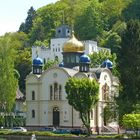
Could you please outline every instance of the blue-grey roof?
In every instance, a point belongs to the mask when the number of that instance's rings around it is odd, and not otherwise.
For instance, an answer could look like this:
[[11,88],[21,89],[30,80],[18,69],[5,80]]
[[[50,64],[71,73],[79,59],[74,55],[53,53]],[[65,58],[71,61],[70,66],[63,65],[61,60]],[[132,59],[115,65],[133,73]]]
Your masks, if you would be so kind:
[[83,54],[80,58],[80,63],[90,63],[90,57],[85,54]]
[[37,56],[33,61],[33,65],[39,65],[37,66],[42,65],[43,65],[43,60],[39,57]]
[[105,68],[105,67],[110,69],[111,68],[113,67],[113,63],[108,59],[107,58],[104,62],[103,60],[102,67]]

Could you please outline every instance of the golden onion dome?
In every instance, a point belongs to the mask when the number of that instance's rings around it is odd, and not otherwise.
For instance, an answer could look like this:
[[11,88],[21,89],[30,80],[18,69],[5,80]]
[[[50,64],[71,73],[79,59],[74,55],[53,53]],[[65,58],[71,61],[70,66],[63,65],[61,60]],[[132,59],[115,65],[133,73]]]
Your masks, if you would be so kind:
[[79,41],[75,38],[74,33],[73,31],[72,33],[72,37],[65,43],[63,48],[63,52],[82,52],[86,49],[85,48],[82,42]]

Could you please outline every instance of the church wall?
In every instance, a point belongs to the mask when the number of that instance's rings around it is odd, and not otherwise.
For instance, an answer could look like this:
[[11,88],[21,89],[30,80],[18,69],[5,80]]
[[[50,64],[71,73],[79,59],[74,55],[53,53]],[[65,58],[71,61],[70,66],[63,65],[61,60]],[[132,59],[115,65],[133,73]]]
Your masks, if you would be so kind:
[[68,78],[68,75],[62,70],[56,69],[52,69],[50,70],[45,72],[44,76],[43,74],[41,81],[42,79],[42,85],[41,87],[42,91],[40,96],[40,100],[50,100],[50,87],[51,85],[54,86],[54,83],[57,83],[59,87],[60,84],[62,87],[61,91],[62,95],[62,100],[66,100],[66,95],[64,87],[66,82]]
[[100,129],[104,124],[103,115],[104,108],[106,105],[105,100],[103,100],[103,95],[104,95],[103,91],[103,87],[106,83],[109,88],[108,91],[109,89],[108,93],[110,97],[111,91],[111,87],[112,83],[111,74],[108,70],[104,70],[101,74],[100,76],[99,83],[100,83],[99,90],[99,96],[98,111],[98,119],[99,117],[98,121],[98,125]]
[[[31,101],[27,101],[27,106],[28,106],[27,110],[27,114],[26,125],[29,126],[27,125],[31,126],[29,125],[34,126],[38,126],[39,124],[38,120],[38,116],[37,112],[39,111],[38,108],[38,103],[36,101],[32,101],[31,103]],[[36,113],[34,119],[32,116],[32,111],[33,109]]]
[[[37,77],[31,76],[28,79],[27,77],[26,84],[26,95],[27,111],[27,116],[26,123],[27,127],[29,125],[39,126],[39,117],[37,112],[39,111],[39,96],[40,92],[39,89],[41,82],[40,84],[39,79],[35,78]],[[34,110],[34,115],[36,116],[33,116],[33,112]]]
[[36,85],[38,81],[38,77],[36,75],[30,74],[31,75],[27,76],[26,80],[26,84],[27,84],[30,83],[28,84],[36,83]]

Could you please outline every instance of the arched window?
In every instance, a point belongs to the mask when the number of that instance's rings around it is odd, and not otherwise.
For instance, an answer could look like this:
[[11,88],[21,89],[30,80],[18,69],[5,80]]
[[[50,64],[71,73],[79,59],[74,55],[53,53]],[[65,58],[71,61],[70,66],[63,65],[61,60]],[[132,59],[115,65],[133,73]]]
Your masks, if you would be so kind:
[[32,118],[35,118],[35,110],[32,110]]
[[55,56],[55,61],[58,61],[58,56]]
[[32,100],[35,100],[35,91],[32,91]]
[[54,83],[54,100],[58,100],[59,99],[58,92],[58,84],[56,83]]
[[109,86],[105,83],[102,88],[102,100],[108,101],[109,97],[108,98],[109,94],[108,96],[109,92]]
[[53,100],[53,88],[51,84],[50,87],[50,100]]
[[93,119],[93,110],[91,110],[91,119]]
[[44,64],[46,64],[46,59],[44,57],[43,62],[44,60]]
[[63,99],[62,98],[62,87],[63,86],[59,85],[59,100]]

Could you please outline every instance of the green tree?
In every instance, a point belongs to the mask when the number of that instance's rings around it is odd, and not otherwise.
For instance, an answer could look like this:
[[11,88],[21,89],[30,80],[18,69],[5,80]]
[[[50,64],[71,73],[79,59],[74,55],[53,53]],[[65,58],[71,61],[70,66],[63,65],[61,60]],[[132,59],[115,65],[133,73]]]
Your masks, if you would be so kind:
[[67,98],[70,105],[73,106],[76,111],[79,111],[81,119],[86,128],[87,128],[88,134],[89,135],[91,134],[90,127],[90,113],[93,108],[94,108],[98,101],[99,87],[99,85],[95,79],[91,80],[87,78],[80,78],[82,79],[74,78],[70,78],[67,82],[65,86],[66,91],[67,95]]
[[25,82],[26,76],[30,73],[31,69],[31,50],[28,45],[27,41],[28,39],[27,34],[26,34],[22,32],[18,32],[14,33],[9,33],[4,36],[4,38],[10,38],[12,41],[12,45],[13,43],[12,47],[16,50],[15,56],[15,60],[17,61],[14,62],[15,68],[19,73],[20,77],[19,76],[19,80],[18,82],[20,90],[24,93],[25,93]]
[[16,78],[14,70],[15,52],[13,48],[13,44],[12,40],[8,37],[1,37],[0,40],[0,74],[1,72],[0,81],[0,97],[1,95],[0,101],[0,105],[3,110],[4,111],[10,113],[12,109],[15,101],[17,87],[18,81]]
[[25,81],[26,77],[31,71],[32,66],[31,61],[31,56],[30,49],[26,48],[22,49],[24,50],[18,50],[18,53],[16,57],[17,58],[15,63],[15,67],[18,71],[20,75],[18,83],[19,85],[19,87],[23,94],[24,93],[25,95]]
[[36,15],[36,12],[33,7],[29,7],[31,8],[29,9],[27,14],[28,14],[26,19],[25,22],[26,23],[22,23],[19,28],[19,31],[21,31],[27,34],[29,33],[33,25],[33,21]]
[[[120,92],[118,100],[119,108],[119,115],[121,120],[124,114],[128,114],[133,112],[134,110],[135,112],[135,105],[138,104],[139,104],[140,98],[140,85],[139,87],[140,79],[140,74],[139,76],[140,70],[140,55],[139,57],[140,49],[140,22],[136,20],[131,20],[127,23],[127,27],[125,31],[121,36],[122,39],[120,52],[118,56],[120,77],[120,82],[122,86],[122,90]],[[125,100],[125,105],[124,103]]]
[[33,22],[32,30],[30,31],[29,38],[30,38],[29,41],[31,45],[33,45],[35,41],[43,41],[47,39],[49,41],[52,36],[54,36],[55,30],[56,27],[60,25],[61,21],[61,18],[60,11],[62,12],[61,6],[57,4],[56,5],[52,4],[51,4],[44,6],[38,9],[36,12],[37,15]]
[[101,15],[101,4],[97,1],[99,0],[93,0],[83,13],[81,16],[77,17],[77,18],[75,22],[75,30],[78,37],[79,35],[80,39],[84,40],[89,39],[96,39],[98,35],[99,36],[102,33],[103,29]]
[[104,0],[102,3],[102,19],[104,23],[104,30],[107,31],[111,30],[114,24],[116,24],[117,21],[122,19],[122,12],[128,5],[131,1],[132,0]]
[[138,0],[130,0],[130,2],[128,6],[124,9],[122,15],[126,21],[129,21],[131,19],[138,19],[139,21],[140,17],[140,1]]
[[40,8],[36,11],[36,16],[34,20],[33,21],[33,25],[31,30],[29,34],[29,41],[33,46],[34,42],[39,41],[44,42],[42,41],[47,40],[48,43],[50,39],[55,36],[55,31],[56,27],[57,27],[63,24],[73,25],[75,23],[75,19],[80,15],[82,14],[85,8],[89,5],[90,1],[88,0],[81,0],[83,1],[77,0],[62,0],[55,3],[56,4],[51,4],[44,6]]
[[111,47],[111,52],[117,53],[119,48],[120,48],[120,44],[121,40],[120,36],[116,33],[115,32],[113,33],[108,37],[105,45],[109,47],[110,49]]
[[48,60],[46,64],[44,66],[44,70],[46,70],[51,67],[55,66],[59,63],[58,62],[57,60],[52,61],[54,60]]
[[138,135],[138,131],[140,127],[140,114],[125,114],[123,117],[123,124],[125,128],[133,129],[132,130],[136,133],[134,134]]

